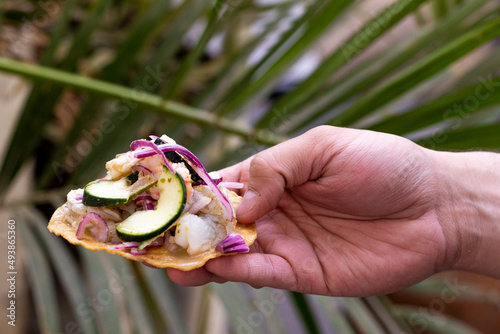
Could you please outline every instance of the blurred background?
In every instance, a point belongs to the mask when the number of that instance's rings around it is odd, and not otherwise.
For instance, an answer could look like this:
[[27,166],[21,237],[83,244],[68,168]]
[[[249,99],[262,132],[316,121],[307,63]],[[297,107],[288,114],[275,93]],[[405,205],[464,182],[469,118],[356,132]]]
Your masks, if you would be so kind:
[[[106,253],[86,251],[50,234],[45,228],[53,210],[64,202],[67,191],[105,174],[104,163],[117,153],[127,151],[131,140],[165,133],[195,153],[210,171],[227,166],[322,123],[368,129],[402,135],[424,146],[440,150],[498,150],[500,146],[500,0],[367,0],[363,1],[179,0],[0,0],[0,193],[1,289],[2,311],[9,315],[8,272],[15,272],[16,327],[10,326],[4,314],[0,323],[0,333],[438,333],[500,333],[500,282],[468,273],[445,272],[393,295],[365,298],[337,298],[307,295],[231,283],[186,289],[171,283],[163,270],[154,270]],[[7,258],[7,229],[12,224],[16,231],[16,260]]]

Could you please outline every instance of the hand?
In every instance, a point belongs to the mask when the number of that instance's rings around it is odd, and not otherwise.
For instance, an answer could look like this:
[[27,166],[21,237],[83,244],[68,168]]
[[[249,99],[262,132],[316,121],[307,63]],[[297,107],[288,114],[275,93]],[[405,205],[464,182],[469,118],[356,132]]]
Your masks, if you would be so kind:
[[220,172],[226,180],[244,182],[247,186],[243,200],[237,211],[237,219],[242,223],[257,222],[258,237],[249,254],[221,257],[210,261],[202,268],[189,272],[167,269],[168,274],[173,281],[183,285],[199,285],[211,282],[239,281],[248,283],[255,287],[267,286],[307,293],[341,296],[366,296],[393,292],[420,281],[438,271],[447,269],[457,261],[458,234],[447,216],[448,200],[439,178],[442,168],[436,160],[436,154],[400,137],[367,131],[321,126],[303,135],[266,150],[243,162]]

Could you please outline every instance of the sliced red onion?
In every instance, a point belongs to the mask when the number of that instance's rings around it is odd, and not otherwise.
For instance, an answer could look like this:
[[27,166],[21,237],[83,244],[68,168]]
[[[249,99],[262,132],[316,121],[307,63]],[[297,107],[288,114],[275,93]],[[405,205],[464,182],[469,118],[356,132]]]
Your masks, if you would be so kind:
[[146,248],[159,247],[164,245],[166,239],[165,236],[161,236],[157,238],[153,241],[153,242],[146,247]]
[[189,212],[192,214],[195,214],[211,202],[212,199],[208,197],[204,197],[199,200],[191,205],[188,211]]
[[155,208],[155,202],[153,201],[152,201],[147,200],[143,201],[143,206],[145,210],[154,210]]
[[[124,242],[120,244],[112,247],[110,248],[118,250],[127,249],[131,249],[129,250],[135,249],[135,252],[140,252],[142,251],[138,251],[138,246],[139,247],[141,243],[139,242]],[[149,248],[159,247],[163,245],[165,242],[165,236],[161,236],[155,239],[155,240],[145,247],[144,246],[144,251]],[[137,255],[142,255],[140,254],[134,254]]]
[[147,240],[140,243],[141,244],[137,247],[137,251],[139,252],[143,250],[151,248],[158,247],[162,246],[165,242],[165,240],[164,236],[160,236],[153,239]]
[[73,199],[76,201],[82,201],[83,200],[83,196],[78,196]]
[[124,242],[120,244],[112,247],[110,248],[118,250],[125,249],[129,249],[136,248],[138,247],[140,243],[138,242]]
[[79,224],[76,234],[77,239],[83,239],[85,228],[89,223],[95,226],[91,230],[93,237],[98,241],[103,242],[107,242],[109,239],[109,229],[107,224],[103,218],[99,214],[92,212],[86,215]]
[[244,245],[238,245],[231,247],[229,247],[225,249],[224,250],[225,253],[247,253],[249,252],[249,248],[246,244]]
[[150,135],[149,137],[149,139],[150,137],[153,142],[158,138],[160,137],[154,135]]
[[[213,179],[212,179],[215,185],[218,185],[223,181],[222,176],[221,178]],[[193,182],[192,186],[203,185],[207,185],[206,182],[204,182],[203,180],[199,182]]]
[[249,252],[249,248],[246,244],[243,238],[238,234],[234,232],[230,234],[222,241],[216,246],[216,251],[223,254],[232,253],[245,253]]
[[130,253],[133,255],[145,255],[147,251],[148,250],[144,249],[140,251],[138,251],[137,247],[130,249]]
[[218,186],[221,186],[226,188],[235,189],[242,189],[244,186],[244,184],[239,182],[235,182],[223,181],[218,184]]
[[[221,181],[222,183],[223,179],[219,174],[217,171],[212,171],[214,172],[209,172],[208,174],[213,181],[214,181],[215,185],[218,185]],[[204,182],[203,180],[199,182],[195,182],[194,181],[193,186],[200,185],[207,185],[206,182]]]
[[156,201],[154,201],[150,195],[146,194],[142,194],[137,197],[134,200],[135,205],[139,206],[142,205],[142,207],[146,210],[154,210],[156,206]]
[[[233,219],[233,210],[231,205],[226,197],[222,193],[196,156],[182,146],[175,144],[169,144],[155,145],[151,142],[143,140],[139,140],[131,143],[131,148],[135,151],[134,154],[135,158],[143,158],[151,156],[155,154],[159,154],[158,151],[162,152],[173,151],[181,154],[188,160],[195,171],[203,180],[206,184],[216,195],[223,207],[224,217],[230,221]],[[135,150],[142,144],[136,142],[146,142],[152,145],[146,145],[148,148],[136,151]],[[163,154],[161,154],[164,158],[164,160],[167,160]]]
[[[138,153],[146,151],[153,151],[152,154],[146,155],[142,157],[146,157],[156,154],[154,153],[159,154],[162,158],[165,165],[169,170],[171,173],[176,174],[176,172],[173,168],[172,164],[171,164],[157,145],[150,141],[141,139],[142,140],[137,140],[132,142],[130,146],[133,152],[141,148],[145,148],[136,152],[135,153],[135,157],[139,158],[138,157]],[[147,149],[149,148],[150,150]]]
[[155,176],[155,173],[150,169],[144,166],[140,165],[136,165],[136,167],[138,167],[140,169],[143,176],[150,175]]
[[138,195],[134,200],[134,202],[136,205],[140,202],[146,200],[153,200],[151,196],[148,194],[142,194]]

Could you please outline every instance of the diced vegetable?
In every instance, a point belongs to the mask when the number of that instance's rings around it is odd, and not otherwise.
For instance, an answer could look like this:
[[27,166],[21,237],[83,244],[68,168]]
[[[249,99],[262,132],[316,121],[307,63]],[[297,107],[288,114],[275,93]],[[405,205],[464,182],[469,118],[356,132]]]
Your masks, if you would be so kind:
[[85,206],[98,207],[116,205],[126,203],[148,189],[156,184],[158,181],[149,176],[140,179],[132,184],[131,184],[128,176],[115,181],[111,180],[106,180],[94,182],[89,184],[85,187],[82,201]]
[[242,237],[238,234],[233,232],[217,245],[216,250],[217,251],[223,254],[232,253],[245,253],[249,252],[249,248]]
[[157,185],[160,195],[157,205],[155,210],[136,212],[116,226],[117,234],[122,240],[139,242],[151,239],[161,234],[173,225],[183,211],[186,203],[186,188],[183,178],[178,174],[173,174],[164,166]]
[[96,240],[101,242],[105,242],[109,241],[109,228],[107,224],[103,218],[97,213],[91,212],[86,215],[82,220],[79,225],[76,234],[76,239],[82,239],[84,235],[85,229],[88,224],[95,225],[91,230],[92,235]]

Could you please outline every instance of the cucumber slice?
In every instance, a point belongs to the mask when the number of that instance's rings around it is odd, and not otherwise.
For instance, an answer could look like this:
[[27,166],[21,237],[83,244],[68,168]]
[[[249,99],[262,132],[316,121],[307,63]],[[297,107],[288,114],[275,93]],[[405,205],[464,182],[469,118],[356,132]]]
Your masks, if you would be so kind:
[[157,184],[160,195],[160,197],[155,210],[136,212],[116,226],[117,233],[120,238],[125,241],[135,241],[139,242],[151,239],[161,234],[173,225],[182,213],[186,203],[186,189],[184,181],[179,174],[172,174],[164,165],[162,173]]
[[115,181],[109,180],[93,182],[89,184],[85,187],[82,201],[84,205],[94,207],[111,206],[126,203],[148,189],[156,184],[158,180],[153,180],[149,175],[131,184],[130,175],[121,179]]

